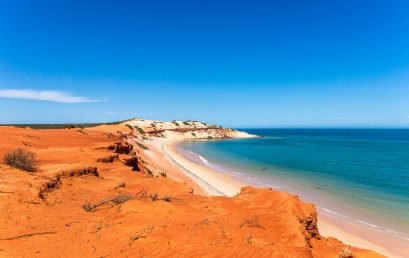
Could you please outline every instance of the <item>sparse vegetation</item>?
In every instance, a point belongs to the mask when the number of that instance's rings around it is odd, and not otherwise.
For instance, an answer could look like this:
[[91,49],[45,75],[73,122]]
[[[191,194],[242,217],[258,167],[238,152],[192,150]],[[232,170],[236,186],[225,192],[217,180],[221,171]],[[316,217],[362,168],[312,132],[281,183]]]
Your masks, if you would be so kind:
[[150,149],[141,143],[135,141],[135,145],[136,144],[140,147],[145,150],[146,150]]
[[192,136],[196,137],[196,133],[192,132]]
[[89,203],[89,202],[83,205],[83,209],[88,212],[92,212],[95,209],[103,205],[111,204],[111,207],[122,204],[130,200],[135,199],[135,197],[129,194],[121,194],[116,197],[106,200],[105,200],[93,205],[94,204]]
[[148,168],[145,168],[147,174],[151,176],[153,176],[153,172]]
[[140,134],[145,134],[145,131],[141,128],[137,126],[134,126],[138,131]]
[[174,124],[176,125],[174,126],[180,126],[180,124],[178,122],[174,121],[171,122]]
[[167,196],[167,195],[163,197],[162,196],[161,200],[166,202],[170,202],[174,199],[170,196]]
[[25,171],[32,172],[36,171],[37,167],[37,162],[35,153],[32,152],[21,148],[18,148],[18,149],[8,152],[4,155],[4,163],[12,167],[20,169]]
[[150,194],[150,197],[152,201],[157,201],[159,199],[159,195],[156,193],[152,193],[154,194]]
[[189,124],[190,126],[189,122],[185,121],[184,120],[183,124],[188,126]]
[[14,127],[24,128],[28,127],[34,129],[55,129],[76,128],[81,128],[94,127],[100,125],[116,125],[127,121],[129,120],[123,120],[125,121],[120,121],[105,123],[89,123],[69,124],[0,124],[0,126],[16,126]]
[[164,172],[160,172],[160,174],[159,172],[160,176],[165,177],[167,177],[167,174]]
[[173,198],[170,196],[166,195],[162,197],[160,197],[157,193],[153,193],[148,196],[150,197],[152,201],[161,201],[170,202],[175,198]]
[[77,127],[73,124],[68,124],[66,125],[65,125],[64,129],[73,129]]
[[126,124],[127,127],[130,128],[131,131],[134,131],[133,125],[132,127],[130,124]]
[[210,136],[208,136],[207,139],[214,139],[214,137]]
[[88,202],[83,205],[83,209],[88,212],[94,212],[98,207],[106,205],[110,205],[112,207],[122,204],[130,200],[136,199],[140,200],[141,199],[150,199],[153,201],[161,201],[170,202],[177,199],[173,198],[170,196],[166,195],[162,197],[160,197],[157,193],[153,193],[148,195],[147,189],[143,189],[134,195],[125,193],[112,198],[101,201],[95,204],[90,204],[92,203]]

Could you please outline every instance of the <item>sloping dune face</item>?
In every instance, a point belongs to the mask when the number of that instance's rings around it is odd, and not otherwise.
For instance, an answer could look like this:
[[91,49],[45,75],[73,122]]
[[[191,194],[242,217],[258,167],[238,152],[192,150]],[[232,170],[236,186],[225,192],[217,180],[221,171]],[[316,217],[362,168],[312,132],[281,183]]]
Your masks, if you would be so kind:
[[10,127],[0,127],[0,156],[20,146],[35,153],[39,162],[37,172],[25,172],[4,164],[0,164],[0,257],[235,257],[382,257],[376,253],[347,246],[336,240],[320,237],[317,227],[317,214],[314,206],[300,201],[297,196],[271,190],[246,187],[235,197],[208,197],[194,194],[190,185],[167,178],[165,173],[178,173],[174,171],[163,171],[161,164],[154,164],[141,146],[127,144],[127,137],[138,132],[116,132],[117,128],[111,132],[108,126],[94,129],[35,130]]

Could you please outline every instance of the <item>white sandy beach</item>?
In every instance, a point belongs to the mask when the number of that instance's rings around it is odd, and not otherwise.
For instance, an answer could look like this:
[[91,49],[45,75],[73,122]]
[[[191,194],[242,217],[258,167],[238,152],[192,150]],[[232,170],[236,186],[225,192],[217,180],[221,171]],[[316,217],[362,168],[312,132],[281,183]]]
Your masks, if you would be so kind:
[[209,195],[214,195],[233,196],[237,194],[244,185],[243,183],[237,181],[232,178],[217,172],[208,167],[192,162],[187,159],[176,150],[176,146],[179,141],[174,140],[164,143],[162,146],[164,152],[167,156],[170,159],[180,167],[188,177],[189,177],[200,186],[202,187],[205,192]]

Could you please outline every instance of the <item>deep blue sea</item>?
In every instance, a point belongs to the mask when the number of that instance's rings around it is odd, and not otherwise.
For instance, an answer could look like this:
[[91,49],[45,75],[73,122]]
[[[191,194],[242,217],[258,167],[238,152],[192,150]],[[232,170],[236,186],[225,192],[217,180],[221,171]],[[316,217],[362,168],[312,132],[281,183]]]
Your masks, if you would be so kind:
[[188,141],[181,144],[181,148],[197,155],[199,161],[220,171],[254,185],[268,187],[297,194],[305,201],[312,201],[321,209],[369,226],[380,231],[385,231],[409,241],[409,130],[405,129],[244,129],[244,131],[261,136],[260,138],[201,141]]

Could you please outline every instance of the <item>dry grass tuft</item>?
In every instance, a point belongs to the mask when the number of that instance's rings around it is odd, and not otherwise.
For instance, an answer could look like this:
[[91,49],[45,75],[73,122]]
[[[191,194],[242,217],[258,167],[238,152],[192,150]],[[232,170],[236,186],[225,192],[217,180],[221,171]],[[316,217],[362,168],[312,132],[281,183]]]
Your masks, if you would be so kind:
[[119,194],[119,195],[113,198],[106,200],[104,200],[96,204],[87,203],[83,205],[83,209],[88,212],[92,212],[97,208],[104,205],[111,205],[111,207],[122,204],[130,200],[135,199],[135,196],[128,194]]
[[35,153],[32,152],[21,148],[17,148],[17,149],[6,153],[4,156],[4,163],[12,167],[20,169],[25,171],[32,172],[36,171],[37,167],[37,162]]

